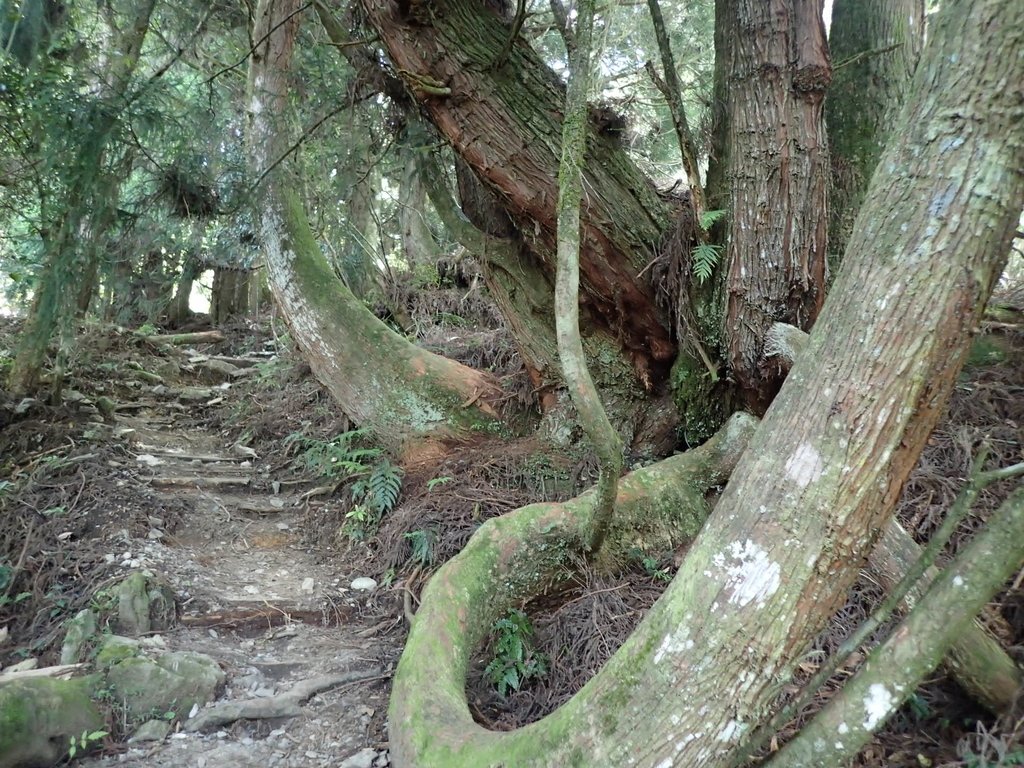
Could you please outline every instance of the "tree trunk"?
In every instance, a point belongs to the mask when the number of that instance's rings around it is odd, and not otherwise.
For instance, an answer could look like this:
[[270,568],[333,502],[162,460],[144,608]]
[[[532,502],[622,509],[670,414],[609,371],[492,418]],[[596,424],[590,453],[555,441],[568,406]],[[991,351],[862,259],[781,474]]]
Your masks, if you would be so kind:
[[[824,298],[826,263],[826,197],[828,162],[823,115],[824,92],[832,76],[819,0],[744,0],[734,4],[715,26],[722,25],[721,37],[730,39],[715,66],[723,69],[717,98],[725,98],[726,142],[729,230],[725,271],[724,341],[729,368],[752,410],[763,412],[781,384],[782,376],[763,363],[765,335],[776,320],[807,329],[815,322]],[[715,191],[714,200],[725,196]]]
[[195,254],[187,254],[184,259],[181,269],[181,273],[175,286],[173,296],[166,306],[166,323],[173,328],[179,327],[191,319],[193,313],[190,308],[190,300],[194,282],[201,272],[201,263]]
[[[994,713],[999,714],[1009,711],[1024,680],[1021,670],[980,621],[967,626],[953,643],[946,661],[947,670],[970,695]],[[893,590],[921,556],[922,550],[897,520],[891,519],[868,558],[871,572],[885,590]],[[789,370],[806,348],[809,336],[790,325],[776,324],[769,333],[768,352],[785,371]],[[938,573],[934,568],[926,572],[919,584],[908,592],[902,608],[908,610],[918,602],[923,591]]]
[[[346,233],[339,267],[345,283],[356,297],[363,299],[374,285],[379,274],[373,262],[373,256],[378,250],[376,243],[377,229],[373,208],[375,195],[379,186],[375,164],[368,142],[354,151],[358,156],[349,170],[356,178],[346,205],[345,229]],[[358,122],[353,121],[355,130],[360,130]]]
[[253,308],[250,304],[252,289],[251,283],[257,276],[253,271],[244,268],[218,267],[214,272],[210,309],[211,321],[215,324],[225,323],[232,318],[249,314]]
[[[421,350],[387,328],[337,279],[313,238],[301,202],[289,184],[283,165],[269,174],[261,189],[260,228],[271,289],[312,369],[355,422],[372,431],[376,439],[403,452],[410,461],[427,440],[468,439],[480,430],[487,432],[501,428],[490,402],[499,390],[491,377]],[[250,67],[250,98],[251,120],[248,146],[254,169],[264,169],[277,161],[289,141],[277,128],[287,104],[288,76],[298,22],[298,0],[260,0],[253,39],[263,41],[254,51]]]
[[[473,722],[463,689],[469,655],[493,617],[531,597],[578,542],[579,511],[529,507],[483,526],[460,556],[440,570],[428,587],[395,678],[390,715],[392,756],[397,766],[567,765],[722,766],[772,708],[782,686],[845,595],[866,559],[953,387],[976,322],[1008,253],[1024,197],[1024,110],[1011,84],[1024,81],[1024,5],[996,0],[944,5],[894,136],[900,137],[883,156],[827,307],[812,332],[806,354],[793,369],[670,587],[625,644],[575,698],[539,723],[508,733],[490,733]],[[879,723],[897,700],[889,694],[878,702]]]
[[15,394],[26,394],[37,390],[50,340],[59,328],[65,337],[72,335],[72,324],[83,297],[79,293],[85,287],[96,286],[90,276],[95,270],[100,238],[106,233],[112,220],[111,206],[116,202],[120,179],[106,171],[109,146],[120,118],[123,101],[136,68],[156,0],[142,0],[133,7],[133,15],[120,31],[114,23],[108,23],[109,43],[97,68],[104,78],[96,84],[93,96],[81,121],[83,137],[75,157],[69,161],[62,183],[63,193],[56,202],[53,233],[44,240],[44,266],[36,285],[33,303],[8,380],[8,389]]
[[[484,3],[461,0],[437,0],[428,7],[413,3],[406,14],[392,3],[363,2],[367,19],[378,32],[395,69],[458,155],[497,195],[530,252],[526,265],[501,265],[498,269],[541,271],[543,278],[527,277],[528,283],[554,283],[557,179],[564,88],[557,77],[521,39],[517,40],[504,64],[491,71],[508,38],[510,27]],[[653,392],[664,384],[676,348],[649,279],[640,278],[673,214],[673,201],[663,199],[613,138],[600,134],[591,124],[588,139],[581,259],[581,305],[591,318],[591,334],[599,338],[602,332],[613,341],[601,354],[621,360],[634,388]],[[550,288],[543,291],[550,306]],[[519,316],[529,322],[529,311]]]
[[890,130],[908,92],[919,57],[924,36],[924,0],[838,0],[834,3],[829,41],[836,70],[825,104],[831,156],[831,180],[829,204],[829,264],[835,267],[843,252],[872,175],[890,134]]

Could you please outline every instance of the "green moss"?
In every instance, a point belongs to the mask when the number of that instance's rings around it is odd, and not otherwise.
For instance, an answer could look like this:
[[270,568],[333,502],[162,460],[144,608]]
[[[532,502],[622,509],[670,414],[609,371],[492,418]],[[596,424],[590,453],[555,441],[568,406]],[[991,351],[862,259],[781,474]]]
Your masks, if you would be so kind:
[[108,668],[121,661],[137,656],[141,650],[138,641],[129,638],[113,635],[107,637],[103,642],[96,655],[95,662],[97,666],[102,669]]
[[974,368],[1005,363],[1010,353],[1010,347],[1002,338],[989,335],[984,335],[976,338],[971,346],[968,358],[965,364],[966,368]]
[[691,446],[701,444],[713,435],[724,423],[729,414],[724,398],[719,392],[720,387],[710,380],[707,370],[699,361],[681,352],[672,368],[670,382],[673,394],[673,399],[682,417],[682,436],[686,444]]
[[19,735],[25,732],[30,722],[30,714],[26,698],[19,697],[0,697],[0,756],[12,750],[14,744],[20,741]]

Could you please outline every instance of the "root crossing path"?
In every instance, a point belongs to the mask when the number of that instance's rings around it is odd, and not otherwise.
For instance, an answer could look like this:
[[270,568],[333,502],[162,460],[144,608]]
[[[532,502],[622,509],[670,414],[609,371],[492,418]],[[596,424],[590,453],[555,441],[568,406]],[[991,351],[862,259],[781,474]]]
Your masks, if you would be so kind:
[[[387,596],[351,588],[355,576],[301,544],[307,485],[275,480],[272,469],[253,452],[202,426],[202,413],[231,399],[228,387],[153,387],[129,408],[117,409],[117,429],[127,437],[158,502],[148,516],[149,530],[142,538],[122,532],[114,558],[125,573],[139,569],[167,584],[175,594],[179,614],[173,625],[149,639],[161,649],[198,651],[214,658],[226,673],[227,683],[217,700],[175,727],[165,740],[129,743],[127,752],[84,760],[82,764],[177,768],[344,766],[348,768],[382,768],[389,765],[384,723],[387,705],[387,678],[399,651],[398,642],[387,634],[399,621],[382,621],[380,608]],[[180,509],[182,518],[176,525],[160,516],[166,509]],[[134,724],[123,723],[128,738]]]

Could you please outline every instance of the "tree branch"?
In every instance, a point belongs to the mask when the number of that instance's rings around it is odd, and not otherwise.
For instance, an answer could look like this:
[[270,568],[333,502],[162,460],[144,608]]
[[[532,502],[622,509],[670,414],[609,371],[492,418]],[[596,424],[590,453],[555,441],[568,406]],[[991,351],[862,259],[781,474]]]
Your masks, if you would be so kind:
[[681,100],[681,89],[676,71],[675,62],[660,6],[659,0],[647,0],[665,74],[664,81],[658,74],[652,62],[647,61],[646,68],[654,83],[665,97],[669,107],[680,148],[682,161],[690,186],[693,204],[698,217],[706,210],[705,196],[700,178],[695,144]]
[[622,467],[622,441],[609,420],[588,369],[579,329],[580,212],[587,126],[587,98],[591,77],[591,45],[594,10],[594,0],[580,0],[577,7],[576,48],[571,60],[562,136],[562,148],[558,178],[559,192],[557,222],[557,263],[555,293],[555,319],[558,353],[570,398],[578,413],[580,422],[599,461],[600,474],[588,549],[591,557],[599,551],[613,517],[618,480]]

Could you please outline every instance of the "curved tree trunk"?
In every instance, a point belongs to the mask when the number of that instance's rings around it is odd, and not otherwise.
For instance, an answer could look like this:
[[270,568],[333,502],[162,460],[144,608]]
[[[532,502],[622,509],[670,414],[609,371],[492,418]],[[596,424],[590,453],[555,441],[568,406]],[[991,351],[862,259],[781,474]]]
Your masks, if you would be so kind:
[[[278,168],[268,176],[261,190],[260,228],[271,289],[313,371],[351,417],[383,443],[402,450],[409,461],[426,440],[469,439],[479,430],[492,431],[500,426],[490,402],[499,390],[491,377],[415,347],[378,320],[335,275],[313,238],[299,196],[289,187],[285,168]],[[287,99],[288,75],[298,22],[299,0],[260,0],[253,39],[265,41],[254,51],[250,68],[250,96],[251,122],[248,140],[251,161],[256,169],[270,168],[288,145],[287,137],[278,132],[278,119],[283,113]]]
[[837,0],[833,7],[829,42],[836,70],[825,104],[830,147],[832,175],[829,204],[829,258],[834,266],[843,252],[872,175],[888,139],[890,130],[909,90],[924,39],[924,0]]
[[[1024,82],[1024,6],[999,0],[944,5],[895,135],[902,138],[885,151],[827,307],[812,332],[807,353],[795,366],[669,589],[625,644],[581,692],[547,719],[510,733],[490,733],[473,722],[463,691],[468,655],[494,615],[536,593],[566,550],[578,547],[578,511],[530,507],[482,527],[461,555],[439,571],[428,588],[394,681],[391,712],[392,753],[398,766],[575,765],[722,766],[773,707],[782,685],[845,596],[881,530],[957,378],[973,328],[1003,264],[1024,200],[1024,109],[1008,82]],[[878,701],[877,723],[888,715],[898,698],[890,691]]]

